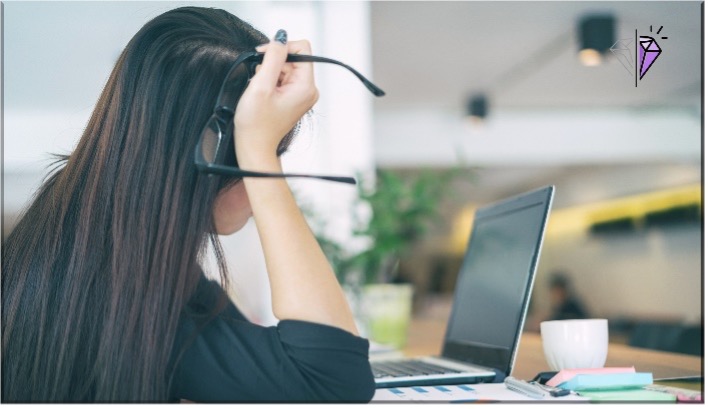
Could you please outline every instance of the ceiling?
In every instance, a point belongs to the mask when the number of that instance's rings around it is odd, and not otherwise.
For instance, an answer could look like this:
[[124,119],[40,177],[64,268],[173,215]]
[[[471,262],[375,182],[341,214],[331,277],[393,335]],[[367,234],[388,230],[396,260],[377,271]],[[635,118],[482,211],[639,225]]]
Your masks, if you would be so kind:
[[[473,92],[481,91],[489,93],[493,109],[629,107],[686,108],[695,110],[701,99],[701,4],[697,2],[606,2],[555,1],[543,2],[419,2],[377,1],[371,3],[373,67],[375,82],[386,85],[387,97],[376,101],[376,109],[401,109],[423,106],[460,111],[466,97]],[[582,66],[577,57],[576,23],[585,14],[610,13],[616,17],[616,39],[634,38],[636,29],[639,35],[654,35],[663,53],[635,89],[634,78],[611,54],[599,68]],[[661,25],[663,29],[659,36],[655,35]]]
[[[417,2],[377,1],[371,3],[373,79],[387,91],[387,96],[376,100],[374,114],[376,118],[405,117],[402,112],[435,112],[450,118],[461,117],[467,99],[472,93],[483,92],[490,96],[490,114],[503,111],[544,114],[544,118],[561,117],[560,112],[597,113],[597,121],[608,121],[608,112],[620,111],[629,124],[652,115],[673,112],[693,118],[698,125],[701,119],[702,49],[701,6],[699,2],[612,1],[444,2]],[[577,164],[560,166],[493,166],[477,170],[475,188],[469,200],[489,201],[547,183],[559,184],[558,204],[569,205],[700,181],[700,163],[674,163],[671,158],[659,158],[650,163]],[[616,39],[634,38],[636,29],[638,35],[654,35],[663,53],[636,87],[634,78],[611,53],[599,67],[583,67],[578,58],[577,23],[584,15],[610,12],[616,19]],[[595,141],[611,151],[613,135],[596,135],[604,137]],[[407,117],[412,123],[420,119]],[[408,136],[410,144],[418,143]],[[376,135],[381,140],[388,135]],[[496,141],[487,138],[489,145]],[[506,152],[509,146],[499,147]]]
[[[470,92],[482,91],[490,94],[492,111],[555,112],[562,109],[589,110],[595,109],[688,110],[699,118],[701,98],[701,4],[697,2],[656,2],[652,1],[608,2],[553,1],[545,2],[474,2],[374,1],[370,3],[371,25],[372,79],[386,90],[387,97],[374,99],[374,119],[389,112],[420,112],[424,110],[449,113],[441,118],[458,117]],[[6,81],[3,100],[7,107],[47,111],[59,106],[80,119],[76,122],[82,125],[120,49],[148,18],[174,6],[172,2],[9,2],[4,5],[4,55],[13,57],[4,61],[4,76],[19,75],[33,80]],[[649,34],[649,28],[664,27],[661,35],[669,38],[658,40],[663,53],[636,89],[633,80],[616,58],[611,57],[601,67],[584,67],[577,60],[575,26],[581,15],[610,11],[617,18],[617,39],[633,37],[635,28],[640,34]],[[579,164],[573,167],[512,168],[478,171],[478,185],[493,198],[521,190],[526,186],[583,175],[593,169]],[[208,4],[234,8],[234,12],[255,15],[257,10],[240,10],[247,6],[256,8],[256,3],[229,2]],[[80,126],[58,130],[73,135]],[[619,194],[612,192],[584,200]],[[700,169],[700,164],[692,163],[689,169]]]

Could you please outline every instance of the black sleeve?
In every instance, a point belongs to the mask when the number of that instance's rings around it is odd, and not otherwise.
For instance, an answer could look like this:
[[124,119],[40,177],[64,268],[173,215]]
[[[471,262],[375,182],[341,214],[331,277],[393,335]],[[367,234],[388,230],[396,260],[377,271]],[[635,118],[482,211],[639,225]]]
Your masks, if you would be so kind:
[[296,320],[283,320],[275,327],[263,327],[247,321],[232,303],[223,312],[205,323],[189,314],[184,314],[180,322],[175,342],[175,350],[183,352],[177,360],[171,387],[171,397],[201,402],[255,402],[282,402],[329,401],[368,402],[373,396],[375,386],[368,358],[368,341],[335,327]]

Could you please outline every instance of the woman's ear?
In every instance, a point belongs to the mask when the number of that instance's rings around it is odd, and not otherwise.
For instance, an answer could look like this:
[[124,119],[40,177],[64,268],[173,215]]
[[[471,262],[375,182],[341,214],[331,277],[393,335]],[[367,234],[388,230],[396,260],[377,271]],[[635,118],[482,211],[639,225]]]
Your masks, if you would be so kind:
[[244,182],[240,181],[222,190],[217,195],[214,205],[213,215],[214,219],[214,224],[219,235],[230,235],[241,229],[252,215],[251,207],[245,187]]

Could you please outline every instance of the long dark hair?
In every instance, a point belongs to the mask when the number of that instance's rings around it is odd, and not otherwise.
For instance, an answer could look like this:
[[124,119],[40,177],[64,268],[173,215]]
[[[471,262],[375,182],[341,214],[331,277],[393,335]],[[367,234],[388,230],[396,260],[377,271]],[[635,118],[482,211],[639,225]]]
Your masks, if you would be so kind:
[[3,246],[2,269],[2,400],[16,402],[41,401],[160,401],[168,399],[169,363],[180,313],[196,286],[200,272],[199,263],[211,239],[216,251],[223,283],[228,278],[213,224],[212,209],[218,191],[233,181],[197,173],[192,156],[201,128],[211,114],[218,90],[230,65],[240,53],[268,41],[262,33],[223,10],[187,7],[164,13],[147,23],[134,37],[121,54],[74,152],[46,179],[20,221]]

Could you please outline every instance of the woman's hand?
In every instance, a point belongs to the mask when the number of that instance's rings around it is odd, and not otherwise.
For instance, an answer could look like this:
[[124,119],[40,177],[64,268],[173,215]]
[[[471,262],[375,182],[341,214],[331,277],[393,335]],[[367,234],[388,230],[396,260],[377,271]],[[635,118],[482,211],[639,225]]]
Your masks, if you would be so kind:
[[[314,322],[334,326],[357,335],[357,329],[349,307],[330,265],[297,205],[286,181],[281,178],[244,177],[243,181],[264,252],[271,290],[273,313],[281,320],[289,319]],[[317,101],[318,93],[315,87],[311,63],[285,63],[287,53],[311,53],[308,41],[299,41],[286,44],[274,41],[263,47],[265,54],[264,60],[240,100],[235,115],[236,152],[239,163],[245,169],[279,173],[283,170],[275,152],[279,142]]]
[[279,41],[272,41],[268,44],[259,47],[257,51],[265,51],[264,59],[239,101],[234,118],[237,157],[240,164],[246,168],[259,169],[264,160],[271,160],[276,157],[276,149],[281,140],[312,107],[318,99],[319,94],[314,82],[312,63],[286,63],[287,53],[312,54],[309,41],[301,40],[284,44]]

